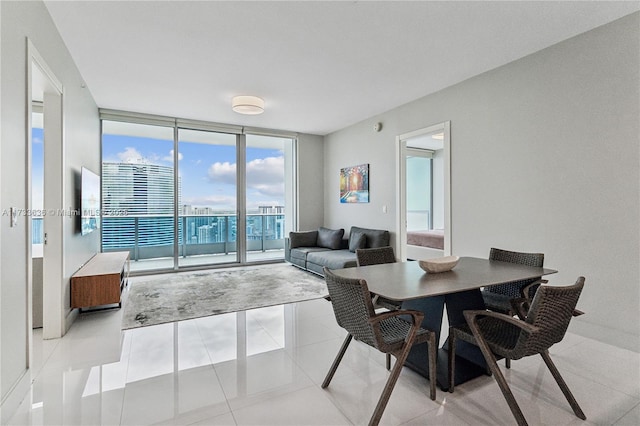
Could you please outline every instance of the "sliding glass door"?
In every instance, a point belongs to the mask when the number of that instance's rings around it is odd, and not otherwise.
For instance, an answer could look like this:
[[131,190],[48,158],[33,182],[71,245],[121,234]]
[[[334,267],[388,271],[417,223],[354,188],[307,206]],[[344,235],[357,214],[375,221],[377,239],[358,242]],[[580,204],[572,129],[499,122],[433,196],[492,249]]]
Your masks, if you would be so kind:
[[179,267],[235,262],[239,262],[236,235],[238,225],[237,218],[237,135],[198,130],[178,129],[178,177],[182,193],[182,200],[178,207],[178,216],[182,231],[179,237],[179,254],[178,263]]
[[135,117],[130,122],[103,118],[102,165],[102,251],[131,251],[131,271],[171,270],[214,265],[272,261],[284,258],[284,237],[294,226],[294,177],[295,139],[291,137],[245,134],[241,128],[230,128],[230,132],[210,130],[213,126],[200,123],[192,124],[178,120]]

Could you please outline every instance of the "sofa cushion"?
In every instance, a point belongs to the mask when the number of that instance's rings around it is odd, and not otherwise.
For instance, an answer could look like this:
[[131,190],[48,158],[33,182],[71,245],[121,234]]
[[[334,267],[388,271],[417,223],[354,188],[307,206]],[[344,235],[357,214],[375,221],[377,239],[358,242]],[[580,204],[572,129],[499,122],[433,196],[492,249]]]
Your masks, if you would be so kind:
[[354,232],[360,232],[366,235],[366,248],[378,248],[388,246],[390,245],[390,235],[389,231],[364,228],[353,226],[351,228],[350,234]]
[[[355,267],[357,262],[355,254],[347,250],[327,250],[329,251],[311,252],[307,254],[307,266],[309,269],[313,269],[312,264],[328,267],[330,269],[337,269],[351,267]],[[323,270],[320,266],[318,273]]]
[[349,236],[349,251],[354,252],[358,249],[362,249],[366,247],[366,235],[363,233],[358,231],[356,232],[351,232]]
[[289,232],[290,248],[303,247],[311,247],[316,246],[318,231]]
[[326,248],[314,247],[300,247],[292,249],[291,250],[291,256],[289,256],[293,259],[301,259],[306,261],[308,254],[312,252],[324,251],[328,251],[330,250]]
[[320,227],[317,232],[317,240],[315,245],[319,247],[323,247],[328,248],[334,250],[339,250],[341,247],[341,243],[344,233],[344,229],[333,230],[328,228]]

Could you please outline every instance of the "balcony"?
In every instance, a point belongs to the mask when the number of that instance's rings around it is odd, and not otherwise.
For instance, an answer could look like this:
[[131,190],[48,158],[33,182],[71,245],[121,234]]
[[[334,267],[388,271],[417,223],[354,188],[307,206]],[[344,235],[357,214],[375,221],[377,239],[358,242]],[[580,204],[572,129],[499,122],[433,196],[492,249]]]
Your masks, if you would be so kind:
[[[132,270],[151,269],[173,267],[174,243],[174,218],[169,215],[156,215],[152,216],[105,216],[101,218],[102,252],[129,250],[132,262]],[[208,216],[200,215],[180,215],[178,222],[178,253],[180,266],[236,262],[237,244],[236,240],[237,218],[234,214]],[[284,214],[248,214],[246,227],[247,243],[247,258],[251,260],[282,259],[284,255]],[[32,222],[32,241],[35,245],[43,242],[42,218],[34,218]]]

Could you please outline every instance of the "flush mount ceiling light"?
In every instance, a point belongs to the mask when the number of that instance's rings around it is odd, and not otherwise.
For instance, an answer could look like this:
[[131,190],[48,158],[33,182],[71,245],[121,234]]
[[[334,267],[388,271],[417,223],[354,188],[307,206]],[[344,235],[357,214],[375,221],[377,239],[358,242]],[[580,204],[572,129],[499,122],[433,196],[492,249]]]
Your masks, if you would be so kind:
[[438,133],[433,135],[432,136],[433,139],[442,140],[444,139],[444,133],[440,132],[442,133]]
[[237,96],[233,97],[232,102],[232,109],[236,112],[242,114],[254,115],[264,113],[264,100],[258,97],[252,96],[248,96],[244,95],[242,96]]

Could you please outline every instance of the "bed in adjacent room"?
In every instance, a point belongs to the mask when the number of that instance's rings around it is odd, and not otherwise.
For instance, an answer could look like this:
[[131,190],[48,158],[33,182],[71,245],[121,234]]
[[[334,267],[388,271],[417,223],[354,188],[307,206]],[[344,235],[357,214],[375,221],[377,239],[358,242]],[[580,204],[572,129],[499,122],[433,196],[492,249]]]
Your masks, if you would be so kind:
[[407,259],[425,259],[444,256],[444,230],[440,229],[438,230],[427,230],[407,231]]

